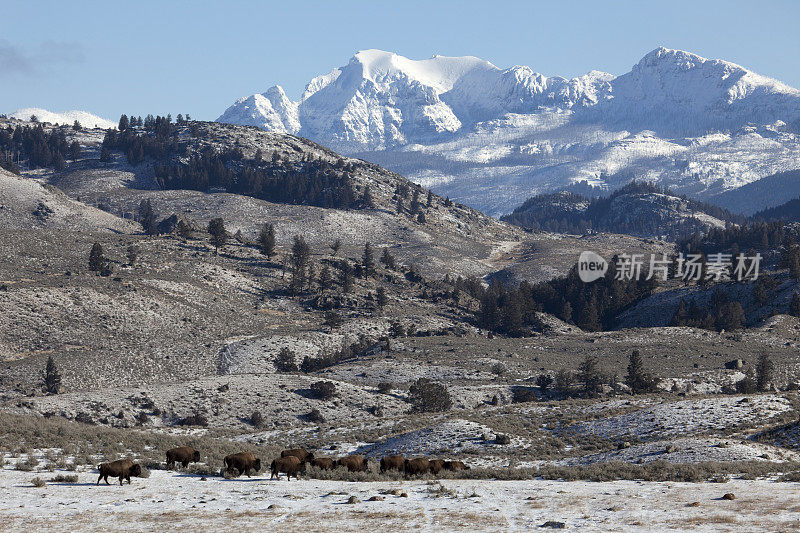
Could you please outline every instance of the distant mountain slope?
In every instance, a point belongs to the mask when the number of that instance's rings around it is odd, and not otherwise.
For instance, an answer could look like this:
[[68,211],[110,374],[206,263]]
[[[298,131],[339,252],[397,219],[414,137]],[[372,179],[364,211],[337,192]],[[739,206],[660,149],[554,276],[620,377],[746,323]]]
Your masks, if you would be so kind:
[[756,212],[753,216],[754,219],[768,221],[774,221],[781,220],[789,222],[800,222],[800,198],[796,198],[781,205]]
[[74,231],[112,231],[130,232],[138,230],[138,225],[96,208],[71,199],[54,187],[44,186],[35,180],[16,176],[0,168],[0,230],[41,229],[58,229]]
[[491,214],[506,214],[531,195],[559,190],[581,180],[612,189],[624,185],[609,177],[648,179],[680,193],[706,199],[772,174],[795,168],[800,157],[800,91],[729,62],[707,59],[687,52],[659,48],[645,55],[630,72],[617,77],[596,70],[577,78],[548,77],[521,66],[503,69],[475,57],[436,57],[418,61],[375,49],[358,52],[347,65],[311,80],[299,100],[290,100],[279,86],[237,101],[218,118],[219,122],[253,125],[269,130],[297,134],[395,170],[428,187]]
[[[737,213],[748,215],[753,215],[758,211],[774,206],[779,206],[795,198],[800,197],[800,168],[770,175],[759,180],[710,198],[709,201]],[[794,163],[800,167],[800,159]]]
[[116,127],[117,123],[100,117],[87,112],[74,110],[57,113],[40,108],[24,108],[9,114],[9,118],[15,118],[20,120],[29,121],[33,115],[41,122],[48,122],[54,124],[66,124],[71,125],[77,120],[83,127],[108,129]]
[[722,209],[676,195],[669,191],[647,183],[632,182],[607,196],[590,199],[579,194],[564,192],[541,195],[529,199],[502,220],[524,227],[566,233],[583,233],[589,230],[628,234],[644,237],[663,237],[676,238],[714,227],[725,227],[725,221],[732,221],[735,217]]

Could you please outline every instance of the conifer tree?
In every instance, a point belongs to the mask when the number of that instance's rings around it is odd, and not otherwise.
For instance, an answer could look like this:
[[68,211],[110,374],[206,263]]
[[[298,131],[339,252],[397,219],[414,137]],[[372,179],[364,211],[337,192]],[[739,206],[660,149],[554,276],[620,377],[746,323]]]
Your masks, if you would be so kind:
[[652,376],[645,370],[641,355],[638,350],[633,350],[629,358],[629,363],[627,368],[626,383],[630,388],[632,393],[635,394],[654,390],[656,383]]
[[46,365],[44,376],[44,387],[46,392],[50,394],[59,394],[61,387],[61,375],[52,356],[49,356]]
[[379,308],[383,309],[388,302],[388,298],[387,297],[386,292],[383,286],[378,286],[376,293],[376,303]]
[[270,223],[263,224],[258,237],[259,250],[262,255],[266,256],[268,260],[270,260],[275,251],[276,242],[274,226]]
[[362,256],[362,270],[364,278],[369,278],[375,274],[375,266],[374,255],[372,247],[368,241],[365,245],[364,250]]
[[210,220],[207,230],[211,237],[211,242],[215,249],[215,254],[218,254],[219,248],[226,245],[228,237],[227,231],[224,225],[224,222],[222,218],[215,218]]
[[771,360],[767,354],[762,353],[759,357],[756,367],[756,387],[759,392],[763,392],[766,391],[773,380],[774,374],[774,366]]
[[332,244],[331,242],[330,248],[332,252],[332,255],[335,256],[337,255],[341,247],[341,240],[337,238]]
[[101,272],[105,265],[106,260],[103,254],[103,248],[99,243],[95,242],[92,247],[89,256],[89,270],[92,271]]
[[800,294],[795,292],[792,297],[789,309],[791,315],[796,317],[800,317]]
[[308,279],[308,270],[311,257],[311,251],[309,246],[302,236],[295,236],[290,257],[290,265],[292,277],[290,285],[293,292],[297,292],[303,288],[306,284]]
[[154,235],[158,233],[156,217],[152,204],[149,199],[147,200],[141,200],[139,208],[139,220],[146,235]]
[[122,114],[119,120],[118,129],[119,131],[123,131],[128,129],[129,125],[129,120],[127,116],[128,115]]

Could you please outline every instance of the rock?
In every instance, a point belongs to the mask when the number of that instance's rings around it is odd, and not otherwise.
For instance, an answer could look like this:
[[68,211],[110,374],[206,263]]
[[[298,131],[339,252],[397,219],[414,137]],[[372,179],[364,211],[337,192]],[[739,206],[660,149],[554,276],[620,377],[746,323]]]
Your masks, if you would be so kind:
[[740,359],[736,359],[736,360],[729,361],[724,364],[725,368],[728,369],[733,370],[740,369],[744,366],[744,362]]
[[565,529],[566,526],[564,522],[552,521],[547,521],[539,526],[541,528],[562,529]]
[[732,493],[727,493],[723,495],[721,499],[724,500],[735,500],[736,498],[736,496]]
[[272,504],[268,506],[268,509],[276,509],[280,508],[280,506],[276,504]]
[[693,502],[686,504],[686,507],[698,507],[700,506],[700,502],[698,501],[694,501],[696,502]]
[[360,500],[355,496],[350,496],[346,503],[349,504],[354,504],[359,503]]
[[373,496],[369,498],[368,501],[383,501],[386,499],[382,496]]

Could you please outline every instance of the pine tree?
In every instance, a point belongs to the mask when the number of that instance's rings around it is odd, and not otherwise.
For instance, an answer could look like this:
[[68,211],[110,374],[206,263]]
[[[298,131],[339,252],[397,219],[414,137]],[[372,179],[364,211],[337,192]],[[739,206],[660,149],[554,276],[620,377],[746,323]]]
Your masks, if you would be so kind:
[[626,383],[630,388],[633,394],[652,391],[655,387],[655,381],[651,375],[645,370],[640,352],[637,350],[633,350],[629,359],[629,363],[627,368]]
[[126,253],[129,266],[134,266],[139,253],[139,248],[134,244],[130,244],[127,248]]
[[72,129],[75,131],[80,131],[82,130],[82,126],[78,120],[75,120],[73,124]]
[[290,257],[290,263],[292,278],[290,285],[293,292],[297,292],[303,288],[306,284],[308,279],[308,270],[311,257],[311,251],[309,246],[302,236],[295,236]]
[[427,194],[427,198],[426,205],[427,207],[431,207],[433,202],[433,196],[431,191],[429,190]]
[[211,242],[215,249],[215,254],[218,254],[219,248],[226,246],[228,235],[222,218],[215,218],[210,220],[207,230],[211,237]]
[[61,376],[52,356],[49,356],[46,365],[44,376],[44,387],[46,392],[50,394],[59,394],[61,387]]
[[56,151],[53,157],[53,168],[58,172],[63,172],[66,168],[66,161],[60,151]]
[[602,392],[602,388],[603,378],[597,367],[597,361],[595,357],[590,355],[587,355],[578,368],[578,378],[584,385],[584,394],[588,397],[594,397],[598,395]]
[[103,270],[106,261],[103,255],[103,248],[99,243],[95,242],[92,247],[89,256],[89,270],[92,271],[100,272]]
[[323,293],[329,289],[332,283],[332,279],[329,266],[325,264],[320,271],[317,282],[321,292]]
[[120,131],[122,131],[127,130],[129,126],[129,120],[127,116],[128,115],[122,114],[119,120],[118,129]]
[[259,233],[258,240],[259,250],[262,255],[266,256],[268,260],[270,260],[275,251],[276,242],[274,226],[270,223],[264,223]]
[[759,357],[756,367],[756,387],[758,391],[762,392],[766,391],[773,380],[774,372],[774,366],[771,360],[767,354],[762,353]]
[[77,140],[71,143],[69,147],[69,156],[72,161],[77,161],[81,156],[81,149],[80,145]]
[[342,289],[342,294],[349,294],[353,289],[354,284],[353,275],[351,267],[349,263],[343,260],[342,265],[340,278],[340,282]]
[[388,247],[384,247],[380,260],[381,262],[387,269],[394,270],[396,267],[395,259],[394,258],[389,251]]
[[373,249],[368,241],[365,245],[364,250],[362,256],[362,269],[364,278],[368,278],[375,275],[375,265]]
[[419,190],[415,189],[412,200],[410,209],[412,215],[416,215],[420,212],[421,208],[419,197]]
[[110,150],[105,146],[103,146],[101,150],[101,154],[100,159],[101,162],[110,162],[112,158]]
[[374,202],[369,185],[366,185],[361,199],[361,205],[365,208],[374,208]]
[[376,302],[379,308],[383,309],[388,302],[387,294],[383,286],[378,286],[376,293]]
[[147,200],[141,200],[139,208],[139,220],[146,235],[154,235],[158,233],[158,230],[156,216],[152,204],[149,199]]

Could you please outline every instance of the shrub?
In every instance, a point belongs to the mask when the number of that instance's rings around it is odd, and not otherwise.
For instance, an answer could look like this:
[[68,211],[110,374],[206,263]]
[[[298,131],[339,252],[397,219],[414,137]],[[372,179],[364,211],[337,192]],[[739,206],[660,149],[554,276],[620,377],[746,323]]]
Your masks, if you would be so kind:
[[509,435],[503,434],[497,434],[495,437],[495,443],[501,445],[507,445],[511,443],[511,438]]
[[78,483],[78,474],[69,475],[59,474],[49,481],[55,483]]
[[39,477],[34,477],[31,482],[34,487],[39,488],[43,487],[47,484],[44,480]]
[[745,377],[735,383],[735,389],[737,393],[745,394],[749,394],[757,392],[757,380],[753,377],[752,372],[745,373]]
[[491,368],[491,372],[496,375],[500,376],[504,375],[507,371],[507,367],[502,363],[500,362],[496,362],[498,363],[493,364]]
[[548,374],[542,374],[537,377],[536,381],[536,385],[540,388],[543,393],[554,383],[554,378]]
[[382,382],[378,384],[377,389],[379,393],[384,394],[389,394],[392,390],[394,385],[390,382]]
[[533,388],[521,387],[515,387],[512,392],[512,403],[518,403],[533,402],[537,399]]
[[179,425],[207,427],[209,423],[207,418],[204,414],[200,413],[195,413],[189,416],[182,419],[178,422]]
[[572,393],[572,388],[574,384],[574,376],[570,371],[566,370],[560,370],[556,376],[555,385],[558,392],[565,396],[570,396]]
[[260,411],[254,411],[250,417],[250,423],[256,428],[261,428],[265,425],[265,420],[263,416]]
[[452,406],[452,401],[449,393],[446,387],[439,383],[434,382],[426,378],[420,378],[409,387],[409,400],[412,405],[413,410],[421,412],[441,412],[449,410]]
[[306,419],[311,422],[318,423],[325,423],[325,418],[317,408],[313,408],[306,416]]
[[293,372],[298,370],[298,366],[297,366],[294,352],[287,347],[283,347],[274,361],[275,368],[279,372]]
[[336,394],[336,388],[334,382],[324,381],[317,381],[319,382],[312,383],[310,387],[313,396],[319,399],[324,400],[329,400],[333,398]]

